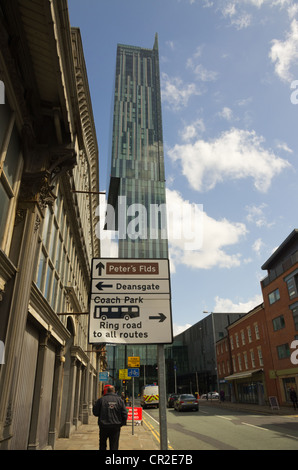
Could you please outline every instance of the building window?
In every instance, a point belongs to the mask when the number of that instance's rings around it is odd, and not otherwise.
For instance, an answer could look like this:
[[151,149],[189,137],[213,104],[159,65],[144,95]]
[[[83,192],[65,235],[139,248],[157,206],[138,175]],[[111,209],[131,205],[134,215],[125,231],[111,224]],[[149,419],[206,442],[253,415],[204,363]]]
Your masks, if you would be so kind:
[[259,347],[257,348],[259,360],[259,364],[261,367],[265,364],[263,364],[263,359],[261,347]]
[[252,349],[250,352],[252,366],[254,369],[255,365],[255,359],[254,352]]
[[248,360],[247,353],[245,352],[243,353],[244,359],[245,369],[248,369]]
[[14,224],[13,221],[16,208],[16,197],[20,184],[20,177],[23,162],[21,154],[21,146],[18,132],[15,120],[15,115],[10,108],[8,104],[2,104],[0,107],[0,120],[1,124],[0,137],[0,220],[0,247],[8,254]]
[[241,330],[241,335],[242,345],[245,345],[245,337],[244,330]]
[[298,306],[296,302],[293,306],[290,306],[291,311],[292,309],[293,318],[295,329],[296,330],[298,330]]
[[[272,320],[273,326],[273,330],[276,331],[277,331],[284,328],[285,326],[284,316],[282,315],[278,317],[277,317]],[[298,310],[297,308],[297,312],[298,314]]]
[[242,371],[242,366],[241,357],[239,353],[238,355],[238,359],[239,371]]
[[280,299],[280,296],[279,289],[277,289],[275,290],[269,294],[269,301],[270,305],[274,303]]
[[236,333],[235,336],[236,346],[239,347],[239,340],[238,333]]
[[233,338],[231,335],[230,340],[231,350],[235,349],[234,348],[234,343]]
[[290,357],[290,349],[288,344],[287,343],[282,345],[277,346],[277,350],[278,358],[281,359],[287,358]]
[[251,343],[252,341],[251,327],[249,325],[247,328],[248,340],[248,342]]
[[256,322],[254,325],[255,331],[255,335],[257,340],[260,339],[258,324]]
[[291,299],[297,296],[298,294],[298,288],[297,290],[298,282],[297,284],[298,278],[298,272],[295,271],[295,272],[290,275],[290,277],[285,278],[287,285],[289,297]]
[[235,373],[236,371],[236,365],[235,356],[233,356],[232,359],[233,369]]

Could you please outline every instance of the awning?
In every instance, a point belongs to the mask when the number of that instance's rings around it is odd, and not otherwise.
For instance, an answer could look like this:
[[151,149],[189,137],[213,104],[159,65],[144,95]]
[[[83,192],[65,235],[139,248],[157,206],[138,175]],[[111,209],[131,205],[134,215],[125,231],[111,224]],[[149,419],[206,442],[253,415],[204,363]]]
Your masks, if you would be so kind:
[[225,376],[225,380],[229,381],[230,380],[235,380],[244,378],[251,377],[255,374],[262,372],[263,372],[263,369],[254,369],[256,370],[251,370],[244,372],[236,373],[226,377]]

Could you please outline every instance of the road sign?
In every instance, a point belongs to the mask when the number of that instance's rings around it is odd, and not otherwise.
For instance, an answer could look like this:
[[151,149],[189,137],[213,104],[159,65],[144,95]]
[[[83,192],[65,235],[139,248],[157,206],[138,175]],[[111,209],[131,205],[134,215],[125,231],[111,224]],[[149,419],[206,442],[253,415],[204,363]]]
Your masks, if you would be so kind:
[[119,379],[122,380],[127,380],[129,379],[130,381],[130,377],[128,377],[128,369],[119,369]]
[[140,366],[140,357],[138,356],[131,356],[127,358],[128,366],[129,367],[133,367],[131,368],[135,367],[139,368]]
[[169,279],[156,279],[152,280],[144,279],[133,279],[127,280],[117,279],[105,280],[93,279],[91,285],[91,294],[115,293],[136,294],[159,294],[170,293],[170,286]]
[[165,259],[150,259],[146,260],[134,259],[92,259],[92,272],[89,325],[89,342],[93,344],[100,343],[123,344],[165,344],[172,343],[173,338],[172,331],[171,299],[169,276],[169,261]]
[[128,279],[149,279],[153,280],[162,279],[169,279],[169,274],[168,259],[119,259],[107,258],[105,259],[92,259],[92,279],[117,279],[121,280]]
[[99,375],[99,381],[105,382],[108,381],[109,375],[108,371],[103,371],[105,372],[100,372]]
[[140,376],[140,372],[139,368],[128,368],[128,377],[138,377]]

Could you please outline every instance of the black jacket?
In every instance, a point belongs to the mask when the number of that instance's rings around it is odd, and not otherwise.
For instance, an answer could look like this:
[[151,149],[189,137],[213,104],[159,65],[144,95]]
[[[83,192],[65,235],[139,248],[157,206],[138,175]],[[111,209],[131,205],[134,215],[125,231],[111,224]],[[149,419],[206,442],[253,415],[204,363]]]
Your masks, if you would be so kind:
[[127,417],[127,410],[124,401],[117,395],[113,393],[107,393],[106,395],[97,400],[93,407],[93,414],[98,417],[98,422],[99,426],[107,427],[116,425],[121,426],[126,425]]

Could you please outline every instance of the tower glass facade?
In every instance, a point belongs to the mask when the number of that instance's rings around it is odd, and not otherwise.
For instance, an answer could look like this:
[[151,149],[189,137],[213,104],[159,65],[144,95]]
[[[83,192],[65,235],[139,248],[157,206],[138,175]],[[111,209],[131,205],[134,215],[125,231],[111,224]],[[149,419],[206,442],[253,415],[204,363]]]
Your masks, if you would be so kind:
[[165,177],[161,109],[158,39],[156,34],[153,49],[118,44],[117,50],[112,145],[110,182],[108,202],[115,208],[117,222],[116,227],[119,233],[119,258],[168,258],[168,251],[165,202]]
[[[107,228],[118,230],[119,241],[118,250],[118,258],[168,258],[168,242],[167,237],[165,179],[159,64],[158,38],[156,33],[152,49],[120,44],[117,47],[112,141],[108,204],[116,210],[112,220],[107,214]],[[150,345],[127,345],[107,346],[107,359],[110,378],[117,388],[121,386],[118,371],[127,367],[127,359],[129,355],[139,356],[141,361],[140,376],[136,381],[135,388],[136,394],[145,383],[157,382],[157,345]],[[131,393],[129,380],[126,389]]]

